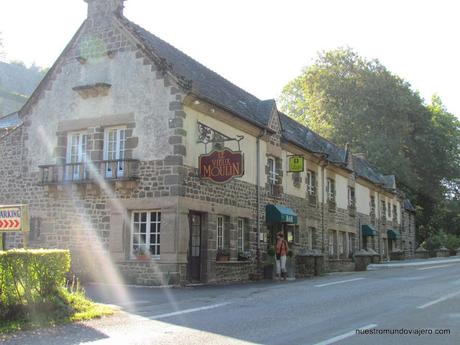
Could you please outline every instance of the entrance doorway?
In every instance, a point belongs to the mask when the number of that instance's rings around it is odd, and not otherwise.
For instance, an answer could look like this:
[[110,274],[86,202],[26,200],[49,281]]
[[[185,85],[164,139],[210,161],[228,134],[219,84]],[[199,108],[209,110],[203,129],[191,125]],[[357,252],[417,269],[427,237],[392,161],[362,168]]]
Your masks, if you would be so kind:
[[201,245],[202,223],[202,215],[199,213],[191,212],[189,218],[190,225],[189,258],[189,276],[191,281],[201,281]]

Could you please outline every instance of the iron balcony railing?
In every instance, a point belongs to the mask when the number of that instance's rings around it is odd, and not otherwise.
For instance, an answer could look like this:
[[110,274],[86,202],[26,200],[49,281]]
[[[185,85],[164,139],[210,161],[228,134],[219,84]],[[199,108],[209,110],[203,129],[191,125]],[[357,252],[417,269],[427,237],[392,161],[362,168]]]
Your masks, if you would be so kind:
[[69,163],[61,165],[43,165],[39,166],[40,170],[40,182],[43,184],[53,184],[76,183],[93,182],[101,178],[105,180],[133,180],[139,178],[139,161],[132,159],[122,159],[118,160],[111,160],[87,162],[75,163]]

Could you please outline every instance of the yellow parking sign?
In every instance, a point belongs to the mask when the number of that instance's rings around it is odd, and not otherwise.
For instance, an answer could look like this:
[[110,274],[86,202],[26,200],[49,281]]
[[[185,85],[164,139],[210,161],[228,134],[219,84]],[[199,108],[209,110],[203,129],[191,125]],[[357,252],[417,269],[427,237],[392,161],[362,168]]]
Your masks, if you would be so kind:
[[304,157],[295,155],[289,157],[289,172],[303,172],[304,170]]

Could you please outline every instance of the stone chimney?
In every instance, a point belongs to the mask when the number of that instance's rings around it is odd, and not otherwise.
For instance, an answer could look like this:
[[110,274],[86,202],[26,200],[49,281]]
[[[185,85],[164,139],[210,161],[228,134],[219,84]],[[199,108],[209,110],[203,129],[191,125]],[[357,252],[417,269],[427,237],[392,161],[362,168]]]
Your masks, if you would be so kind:
[[126,0],[83,0],[88,3],[88,18],[102,17],[107,16],[117,15],[121,16],[123,15],[124,1]]

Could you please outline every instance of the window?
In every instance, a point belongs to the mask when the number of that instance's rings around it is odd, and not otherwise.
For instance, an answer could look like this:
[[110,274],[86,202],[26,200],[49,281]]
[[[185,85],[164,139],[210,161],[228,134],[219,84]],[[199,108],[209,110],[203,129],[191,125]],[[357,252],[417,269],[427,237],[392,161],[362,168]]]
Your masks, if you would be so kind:
[[244,246],[244,241],[245,237],[244,230],[244,219],[242,218],[238,218],[237,222],[237,226],[238,244],[238,252],[239,252],[243,253],[245,249]]
[[107,178],[111,178],[122,177],[124,173],[124,164],[122,160],[125,158],[126,134],[126,128],[106,128],[104,135],[104,160],[108,162],[106,162],[105,170],[105,174]]
[[382,220],[385,220],[386,218],[386,202],[383,200],[381,200],[381,214]]
[[161,216],[161,212],[157,211],[134,211],[132,214],[132,222],[133,226],[132,233],[132,250],[134,254],[146,250],[153,256],[160,257],[160,234]]
[[310,196],[316,196],[316,176],[315,172],[311,171],[312,170],[307,170],[307,194]]
[[356,201],[355,196],[355,188],[351,187],[348,187],[348,206],[354,208],[355,206]]
[[372,196],[370,198],[370,209],[371,217],[375,217],[375,198],[376,197]]
[[334,238],[333,231],[329,231],[329,254],[330,256],[334,255]]
[[309,249],[315,249],[317,245],[316,240],[316,229],[313,227],[309,227],[308,230],[308,237],[309,235],[308,241],[308,245]]
[[393,220],[396,221],[397,221],[397,206],[395,205],[393,205]]
[[392,218],[391,211],[392,211],[391,204],[390,202],[387,203],[388,219],[391,219]]
[[222,216],[218,216],[217,219],[217,249],[224,249],[224,217]]
[[355,239],[354,238],[354,234],[349,234],[348,239],[348,253],[349,255],[353,253],[354,247],[354,243]]
[[328,200],[332,202],[336,201],[335,200],[335,193],[336,195],[335,188],[335,182],[333,179],[329,178],[327,180],[327,184],[326,188]]
[[67,180],[80,180],[84,179],[85,175],[85,171],[79,163],[85,163],[87,160],[87,143],[88,135],[83,132],[68,133],[67,150],[67,156],[66,158],[67,164],[72,164],[67,167],[65,175]]
[[277,176],[275,160],[273,158],[269,158],[268,160],[269,176],[269,184],[271,185],[275,185],[277,180]]

